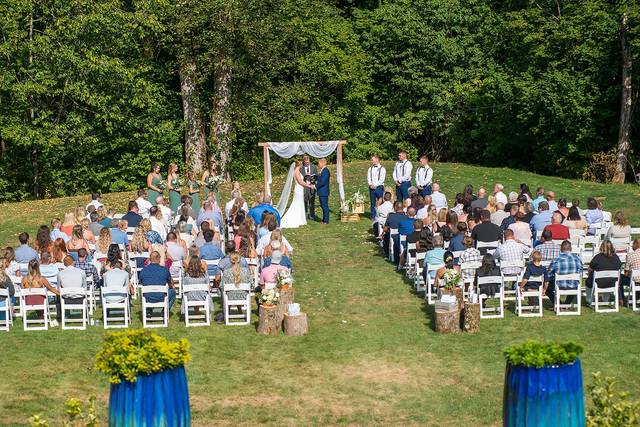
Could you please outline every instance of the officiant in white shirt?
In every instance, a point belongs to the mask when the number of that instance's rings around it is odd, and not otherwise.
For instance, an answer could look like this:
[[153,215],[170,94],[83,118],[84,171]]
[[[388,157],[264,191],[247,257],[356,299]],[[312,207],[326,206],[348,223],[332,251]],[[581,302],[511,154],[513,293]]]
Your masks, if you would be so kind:
[[424,155],[420,157],[420,165],[417,169],[415,178],[417,187],[421,196],[424,197],[432,194],[433,169],[429,166],[428,161],[428,157]]
[[375,155],[371,159],[371,165],[367,172],[367,181],[369,189],[370,201],[370,209],[371,219],[375,221],[377,207],[381,204],[384,193],[384,184],[386,177],[386,169],[381,165],[379,156]]
[[440,187],[438,183],[433,183],[433,191],[431,195],[432,203],[434,205],[438,208],[437,209],[447,208],[448,205],[446,197],[443,193],[440,192]]
[[400,151],[399,158],[394,167],[393,173],[393,177],[396,187],[396,200],[405,202],[404,201],[409,198],[409,189],[411,185],[412,163],[407,158],[407,153],[404,151]]

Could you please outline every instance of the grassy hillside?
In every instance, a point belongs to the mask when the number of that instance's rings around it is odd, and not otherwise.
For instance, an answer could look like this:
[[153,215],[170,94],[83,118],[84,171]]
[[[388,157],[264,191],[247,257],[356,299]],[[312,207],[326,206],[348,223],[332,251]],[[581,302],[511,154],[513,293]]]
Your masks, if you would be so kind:
[[[194,426],[227,425],[325,425],[329,424],[384,425],[490,426],[500,424],[504,362],[501,354],[503,347],[529,339],[573,339],[586,346],[583,362],[586,383],[590,382],[589,373],[597,370],[618,377],[620,387],[640,396],[638,347],[640,315],[625,309],[616,314],[596,314],[585,308],[583,316],[558,318],[546,309],[542,319],[523,319],[515,317],[510,306],[506,319],[482,321],[480,334],[439,335],[432,330],[432,312],[382,257],[368,234],[369,222],[341,224],[334,215],[328,228],[315,224],[285,233],[296,249],[294,254],[296,298],[310,318],[310,335],[299,338],[258,336],[253,327],[227,327],[217,324],[207,328],[186,328],[175,314],[170,320],[170,328],[158,332],[172,338],[186,337],[191,341],[193,360],[187,365]],[[30,415],[39,413],[52,420],[61,419],[65,399],[97,395],[104,416],[108,400],[108,382],[92,369],[93,359],[105,332],[101,329],[23,333],[20,322],[12,332],[0,334],[5,380],[0,383],[0,425],[23,425]],[[623,209],[640,225],[638,187],[601,185],[539,176],[524,172],[443,164],[434,167],[448,197],[469,181],[476,186],[502,181],[509,190],[521,182],[548,187],[560,196],[585,198],[590,195],[603,196],[608,210]],[[19,230],[32,229],[87,199],[83,197],[1,205],[0,242],[8,244]],[[364,189],[365,162],[346,165],[346,193]],[[105,195],[105,203],[124,206],[129,194]],[[337,191],[333,191],[332,207],[337,211]]]

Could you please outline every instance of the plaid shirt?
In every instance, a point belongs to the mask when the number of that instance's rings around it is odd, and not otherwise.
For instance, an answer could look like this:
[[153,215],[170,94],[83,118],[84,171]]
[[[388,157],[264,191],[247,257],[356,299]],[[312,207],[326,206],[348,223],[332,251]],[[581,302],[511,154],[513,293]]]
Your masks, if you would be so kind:
[[[497,248],[494,253],[494,259],[502,261],[524,261],[524,254],[528,254],[530,251],[529,247],[513,240],[507,240]],[[524,269],[520,267],[507,267],[501,270],[505,274],[511,275],[518,274]]]
[[[629,252],[626,257],[625,266],[625,270],[629,271],[636,270],[640,270],[640,249],[638,249],[631,252]],[[640,279],[640,278],[636,277],[632,277],[635,279]]]
[[[471,247],[462,252],[459,258],[460,263],[475,262],[482,262],[482,256],[478,249]],[[466,269],[462,270],[462,274],[468,277],[475,277],[476,269]]]
[[85,261],[76,261],[74,265],[76,267],[82,270],[84,270],[87,277],[88,278],[92,275],[94,282],[98,280],[98,274],[96,269],[94,265],[90,263]]
[[560,246],[552,241],[548,241],[550,242],[545,242],[538,245],[533,249],[541,252],[543,262],[544,261],[551,261],[556,258],[560,255]]
[[[582,261],[578,255],[568,252],[561,252],[559,256],[553,259],[547,271],[550,279],[555,279],[555,274],[565,274],[582,273]],[[581,281],[570,280],[564,280],[556,282],[559,288],[565,288],[576,289]]]

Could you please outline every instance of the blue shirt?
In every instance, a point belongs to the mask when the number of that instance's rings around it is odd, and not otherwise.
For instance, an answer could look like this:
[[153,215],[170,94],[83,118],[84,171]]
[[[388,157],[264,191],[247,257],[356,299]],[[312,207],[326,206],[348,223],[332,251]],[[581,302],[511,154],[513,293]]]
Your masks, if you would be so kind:
[[532,202],[534,209],[537,213],[539,205],[539,204],[544,201],[546,201],[546,200],[543,195],[539,195],[539,196],[535,198]]
[[403,221],[407,219],[407,218],[406,214],[402,213],[390,213],[387,217],[387,219],[385,223],[385,226],[390,228],[393,229],[399,229],[400,225]]
[[120,244],[127,245],[128,243],[127,233],[117,228],[112,228],[111,230],[112,238],[112,242],[116,244]]
[[[163,286],[171,283],[171,276],[169,271],[166,267],[151,263],[139,272],[139,279],[143,286]],[[147,302],[161,302],[165,296],[161,293],[154,293],[156,292],[145,295]]]
[[106,217],[100,221],[99,222],[100,225],[107,228],[111,228],[113,220],[112,218]]
[[[427,268],[429,265],[433,266],[437,265],[444,264],[444,255],[446,251],[442,248],[435,248],[425,253],[424,266],[425,276],[426,274]],[[436,271],[431,271],[430,274],[431,278],[435,278]]]
[[[290,259],[286,256],[282,256],[281,260],[279,265],[280,265],[287,268],[291,270],[292,269],[292,265]],[[272,264],[271,263],[271,259],[270,257],[266,257],[263,261],[263,267],[267,267]]]
[[[582,263],[580,258],[578,255],[568,252],[562,252],[559,256],[552,261],[547,271],[547,277],[555,280],[555,274],[563,274],[582,273]],[[555,283],[560,288],[569,288],[574,289],[578,287],[579,281],[567,280],[562,280]]]
[[553,212],[546,210],[548,211],[543,211],[533,216],[530,222],[530,226],[535,238],[535,233],[538,231],[543,231],[544,227],[551,224],[551,219]]
[[[203,245],[200,249],[200,258],[204,260],[218,260],[224,258],[224,255],[219,245],[209,242]],[[216,266],[208,266],[208,272],[210,276],[215,276],[218,274],[219,268]]]
[[55,228],[51,231],[50,236],[51,240],[54,241],[58,238],[61,238],[66,244],[70,239],[70,238],[67,234],[60,231],[60,229]]
[[138,214],[134,212],[130,211],[129,210],[122,218],[122,220],[126,220],[128,224],[128,227],[136,227],[139,225],[143,218]]
[[15,261],[20,264],[25,263],[29,263],[31,260],[38,259],[38,255],[36,251],[28,245],[24,244],[26,245],[21,245],[15,249]]
[[466,248],[463,243],[464,235],[464,233],[459,232],[451,237],[449,244],[449,250],[453,252],[458,251],[462,251],[466,250]]
[[277,224],[280,225],[280,215],[278,211],[272,206],[264,203],[250,209],[248,213],[254,220],[255,224],[261,224],[262,218],[264,212],[269,212],[274,214],[276,218]]
[[404,235],[406,236],[414,232],[414,222],[417,220],[414,218],[407,218],[403,220],[402,220],[399,225],[398,227],[398,231],[400,235]]
[[196,223],[199,228],[203,222],[210,220],[214,226],[218,227],[218,229],[222,230],[223,222],[221,214],[219,212],[211,211],[201,211],[198,216]]

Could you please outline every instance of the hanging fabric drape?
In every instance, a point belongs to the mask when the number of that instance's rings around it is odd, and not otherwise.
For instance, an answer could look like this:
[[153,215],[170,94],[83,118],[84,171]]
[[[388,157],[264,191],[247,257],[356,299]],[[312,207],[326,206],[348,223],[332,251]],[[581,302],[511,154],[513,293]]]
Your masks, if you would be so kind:
[[[268,150],[265,151],[266,162],[267,194],[271,193],[272,178],[270,156],[270,149],[280,157],[288,159],[298,155],[308,154],[313,157],[318,158],[327,157],[335,151],[340,143],[340,141],[304,142],[287,142],[267,143]],[[342,161],[338,159],[336,179],[338,186],[339,193],[341,202],[345,200],[342,170]]]

